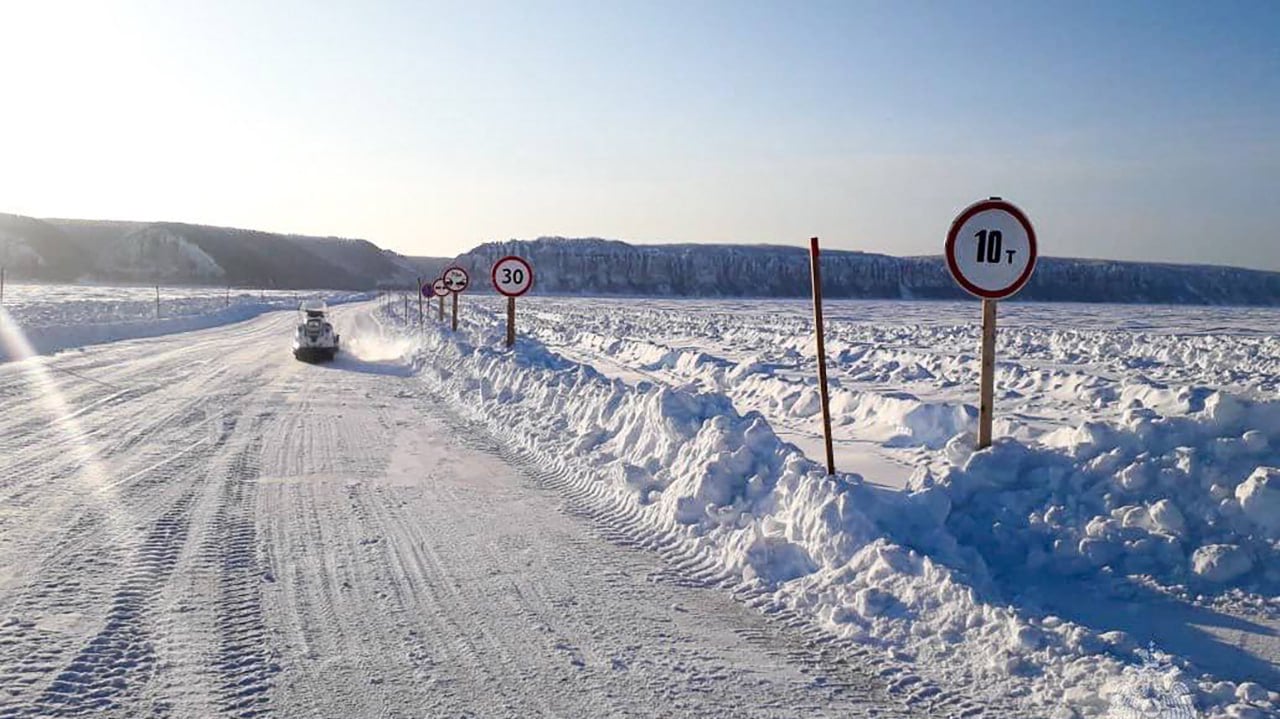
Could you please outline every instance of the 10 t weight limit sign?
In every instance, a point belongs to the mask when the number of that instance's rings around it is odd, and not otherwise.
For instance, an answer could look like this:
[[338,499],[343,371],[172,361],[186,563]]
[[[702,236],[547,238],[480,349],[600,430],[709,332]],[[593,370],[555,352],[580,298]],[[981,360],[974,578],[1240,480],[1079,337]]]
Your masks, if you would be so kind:
[[947,235],[945,246],[946,261],[953,277],[963,289],[982,299],[982,330],[979,391],[979,421],[977,447],[983,449],[991,445],[994,409],[994,378],[997,301],[1012,296],[1024,286],[1034,271],[1037,254],[1037,244],[1034,229],[1025,214],[1017,206],[995,197],[970,205],[955,218]]
[[1037,244],[1034,229],[1024,213],[1013,204],[997,198],[976,202],[960,213],[953,222],[946,240],[945,253],[951,274],[963,289],[983,299],[1002,299],[1012,296],[1028,281],[1034,271],[1037,255]]

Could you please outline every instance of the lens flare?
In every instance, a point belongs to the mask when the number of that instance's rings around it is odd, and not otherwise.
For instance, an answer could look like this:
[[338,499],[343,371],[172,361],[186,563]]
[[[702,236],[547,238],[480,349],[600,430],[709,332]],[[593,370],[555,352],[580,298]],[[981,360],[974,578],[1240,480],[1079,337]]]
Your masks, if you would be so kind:
[[99,503],[111,534],[117,545],[131,545],[128,523],[117,493],[98,457],[96,446],[84,429],[42,356],[37,354],[18,324],[4,308],[0,306],[0,349],[5,357],[14,363],[24,375],[37,400],[35,406],[50,418],[51,426],[64,437],[76,469],[74,486],[80,501]]

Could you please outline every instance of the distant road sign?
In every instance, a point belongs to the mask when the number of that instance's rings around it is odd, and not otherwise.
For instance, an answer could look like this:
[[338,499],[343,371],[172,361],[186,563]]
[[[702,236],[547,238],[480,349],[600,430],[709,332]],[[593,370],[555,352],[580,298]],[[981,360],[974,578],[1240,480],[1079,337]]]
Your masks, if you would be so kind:
[[432,293],[436,296],[442,298],[450,294],[450,291],[446,285],[444,278],[436,278],[430,287]]
[[469,275],[464,268],[454,266],[445,270],[442,276],[445,285],[449,292],[456,293],[460,293],[466,290],[469,285],[470,280]]
[[496,261],[492,268],[491,275],[493,285],[498,292],[509,297],[515,297],[525,294],[532,287],[534,275],[531,265],[525,259],[515,256],[508,256]]
[[432,284],[423,282],[420,286],[420,293],[422,297],[429,298],[433,296],[433,288]]
[[990,198],[973,204],[960,213],[953,222],[946,239],[945,254],[950,272],[959,285],[970,293],[984,299],[1002,299],[1012,296],[1024,286],[1034,271],[1037,255],[1037,243],[1034,229],[1025,214],[1016,206],[999,198]]

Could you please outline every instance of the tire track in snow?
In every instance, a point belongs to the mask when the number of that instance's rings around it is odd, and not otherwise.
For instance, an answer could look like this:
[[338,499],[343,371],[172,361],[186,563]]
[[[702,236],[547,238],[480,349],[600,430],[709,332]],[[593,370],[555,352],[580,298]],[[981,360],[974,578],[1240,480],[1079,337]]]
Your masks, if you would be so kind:
[[278,670],[269,653],[260,592],[264,576],[257,555],[257,537],[255,513],[256,484],[260,474],[262,443],[260,428],[263,417],[259,416],[251,432],[252,440],[237,456],[222,487],[219,505],[213,519],[206,559],[217,566],[219,573],[215,622],[218,632],[217,666],[220,708],[230,716],[245,718],[267,715],[271,677]]
[[40,716],[96,716],[117,708],[126,697],[135,696],[155,672],[155,654],[148,621],[150,608],[162,590],[166,579],[174,567],[186,538],[191,519],[189,510],[195,497],[194,488],[154,523],[138,549],[134,562],[120,586],[115,591],[105,625],[58,675],[33,704],[33,708]]

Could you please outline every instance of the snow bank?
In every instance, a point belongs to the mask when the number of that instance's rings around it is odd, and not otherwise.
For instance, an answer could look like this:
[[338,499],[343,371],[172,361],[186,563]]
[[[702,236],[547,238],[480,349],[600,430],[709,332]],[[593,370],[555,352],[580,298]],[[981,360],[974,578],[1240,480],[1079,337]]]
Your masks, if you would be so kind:
[[[1025,616],[1003,598],[1001,577],[1009,572],[1041,569],[1056,551],[1068,571],[1098,571],[1102,566],[1121,565],[1200,582],[1233,582],[1263,571],[1245,558],[1273,556],[1255,520],[1220,500],[1266,508],[1274,499],[1271,473],[1253,468],[1275,460],[1270,447],[1280,446],[1271,406],[1210,397],[1200,418],[1168,420],[1136,407],[1124,426],[1087,425],[1057,438],[1057,446],[1035,449],[1010,441],[971,455],[955,439],[946,450],[958,463],[942,476],[920,475],[909,493],[890,492],[868,485],[856,474],[829,476],[795,447],[780,440],[762,414],[739,411],[723,392],[615,380],[522,338],[513,352],[501,351],[497,322],[483,314],[456,337],[429,329],[415,361],[425,382],[452,404],[551,473],[603,520],[644,537],[650,546],[674,548],[685,570],[708,581],[718,580],[809,618],[828,631],[878,649],[901,664],[899,685],[912,700],[925,701],[935,692],[915,672],[995,701],[1018,696],[1027,715],[1103,716],[1117,687],[1129,685],[1144,665],[1138,647],[1121,632],[1098,632],[1053,616]],[[1239,711],[1236,684],[1203,680],[1190,689],[1208,717]],[[685,362],[721,372],[721,362],[636,346],[632,359],[667,364]],[[1276,697],[1263,692],[1247,698],[1256,711],[1274,711]],[[1186,678],[1171,656],[1155,654],[1179,678]],[[1269,422],[1267,431],[1248,429]]]
[[1190,584],[1200,592],[1219,592],[1218,585],[1274,586],[1280,582],[1280,518],[1280,445],[1280,403],[1241,400],[1215,391],[1204,400],[1201,409],[1184,416],[1165,417],[1147,407],[1131,406],[1121,423],[1091,423],[1053,433],[1036,449],[1014,441],[999,442],[989,451],[972,454],[938,478],[927,474],[913,478],[914,489],[936,488],[945,493],[954,507],[946,526],[960,543],[978,550],[991,568],[1010,574],[1023,570],[1071,575],[1110,569],[1121,574],[1151,575],[1163,584]]

